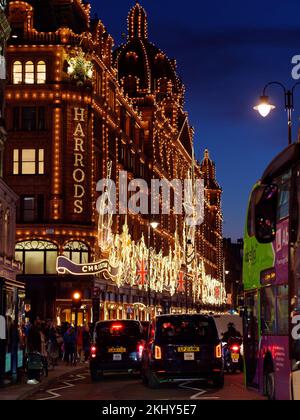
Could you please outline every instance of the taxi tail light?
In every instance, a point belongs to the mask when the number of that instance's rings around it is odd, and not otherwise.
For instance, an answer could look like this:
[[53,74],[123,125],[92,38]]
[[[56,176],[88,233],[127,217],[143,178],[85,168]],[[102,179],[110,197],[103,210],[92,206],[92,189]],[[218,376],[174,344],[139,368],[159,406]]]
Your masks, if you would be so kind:
[[92,346],[91,349],[91,357],[94,358],[96,357],[96,352],[97,350],[95,346]]
[[222,346],[223,345],[219,344],[215,347],[215,357],[219,359],[222,358]]
[[156,360],[160,360],[162,357],[161,347],[157,346],[155,346],[154,351],[154,356]]

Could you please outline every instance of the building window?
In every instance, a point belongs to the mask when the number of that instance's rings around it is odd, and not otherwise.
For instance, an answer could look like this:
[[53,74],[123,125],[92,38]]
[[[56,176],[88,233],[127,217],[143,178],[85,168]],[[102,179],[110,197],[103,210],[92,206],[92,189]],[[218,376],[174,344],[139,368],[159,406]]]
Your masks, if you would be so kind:
[[20,201],[20,215],[19,220],[21,223],[36,222],[44,222],[44,195],[38,195],[36,196],[21,196]]
[[64,247],[64,256],[65,256],[75,263],[80,264],[88,264],[89,262],[89,249],[86,244],[83,243],[78,241],[74,241],[67,243]]
[[34,63],[31,61],[27,61],[25,64],[25,84],[34,84],[35,80],[35,74]]
[[27,61],[23,67],[22,61],[15,61],[13,64],[13,84],[20,84],[24,82],[27,84],[46,84],[46,78],[47,70],[45,61],[42,60],[35,63],[32,61]]
[[23,82],[23,66],[21,62],[19,61],[15,61],[13,64],[13,84],[19,84]]
[[45,107],[13,107],[13,125],[12,129],[15,131],[41,131],[45,130]]
[[13,175],[44,175],[44,149],[13,149]]
[[56,261],[58,254],[58,247],[54,243],[50,242],[34,240],[35,241],[29,241],[21,242],[16,244],[15,252],[16,260],[20,261],[23,265],[23,274],[31,275],[50,274],[56,274]]
[[23,207],[23,221],[26,222],[33,222],[35,219],[35,198],[33,197],[23,197],[22,201]]
[[37,64],[37,84],[45,84],[46,82],[46,63],[43,61],[39,61]]

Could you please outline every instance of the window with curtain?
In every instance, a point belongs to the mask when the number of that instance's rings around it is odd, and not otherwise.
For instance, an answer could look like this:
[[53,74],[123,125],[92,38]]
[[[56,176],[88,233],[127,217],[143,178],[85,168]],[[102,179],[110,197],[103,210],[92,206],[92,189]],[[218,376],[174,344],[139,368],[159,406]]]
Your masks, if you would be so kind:
[[13,64],[13,84],[19,84],[23,82],[23,66],[21,62],[19,61],[15,61]]
[[45,61],[39,61],[37,64],[37,73],[36,71],[37,77],[37,84],[45,84],[46,82],[46,65]]
[[34,73],[34,63],[31,61],[27,61],[25,64],[25,83],[28,84],[34,84],[35,80]]

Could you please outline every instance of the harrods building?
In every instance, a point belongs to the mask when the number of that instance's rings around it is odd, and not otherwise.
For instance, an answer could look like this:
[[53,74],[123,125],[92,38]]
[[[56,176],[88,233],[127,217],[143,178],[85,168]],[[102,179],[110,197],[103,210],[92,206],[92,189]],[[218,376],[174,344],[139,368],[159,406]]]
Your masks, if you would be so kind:
[[[98,214],[96,210],[96,202],[99,194],[96,190],[97,181],[110,175],[119,184],[119,170],[127,170],[129,179],[142,178],[149,182],[154,178],[186,179],[192,166],[196,176],[205,179],[205,204],[204,221],[196,232],[197,255],[202,259],[206,273],[218,282],[223,283],[223,263],[221,189],[216,180],[215,166],[206,149],[202,162],[193,163],[194,133],[184,108],[184,87],[177,74],[176,62],[148,40],[146,11],[137,3],[130,11],[127,19],[128,35],[125,44],[113,50],[114,42],[99,19],[91,19],[92,12],[90,5],[80,0],[30,0],[9,2],[7,14],[12,29],[7,48],[6,126],[8,135],[4,157],[4,179],[18,197],[17,209],[16,258],[24,265],[18,280],[26,283],[26,297],[30,302],[31,316],[60,321],[75,321],[71,303],[72,290],[80,290],[84,296],[79,316],[79,324],[100,319],[127,318],[146,319],[148,315],[168,311],[180,311],[187,302],[190,310],[213,307],[194,299],[191,292],[170,294],[163,291],[144,290],[131,284],[119,285],[103,276],[90,274],[78,277],[70,274],[58,275],[56,268],[57,256],[64,255],[78,264],[90,263],[103,258],[99,246]],[[165,255],[174,248],[176,231],[180,242],[184,241],[183,216],[172,214],[158,216],[158,228],[149,232],[150,217],[139,214],[117,215],[113,217],[112,232],[121,234],[126,225],[133,241],[138,242],[142,237],[150,240],[151,247]],[[111,174],[107,173],[111,162]]]

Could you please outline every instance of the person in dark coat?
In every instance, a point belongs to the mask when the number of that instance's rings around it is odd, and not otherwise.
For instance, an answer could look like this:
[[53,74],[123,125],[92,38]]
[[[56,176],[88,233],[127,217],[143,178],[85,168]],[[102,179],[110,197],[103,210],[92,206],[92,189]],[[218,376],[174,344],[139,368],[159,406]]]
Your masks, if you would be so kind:
[[75,329],[71,326],[65,333],[63,337],[64,343],[64,359],[67,365],[76,363],[76,336]]

